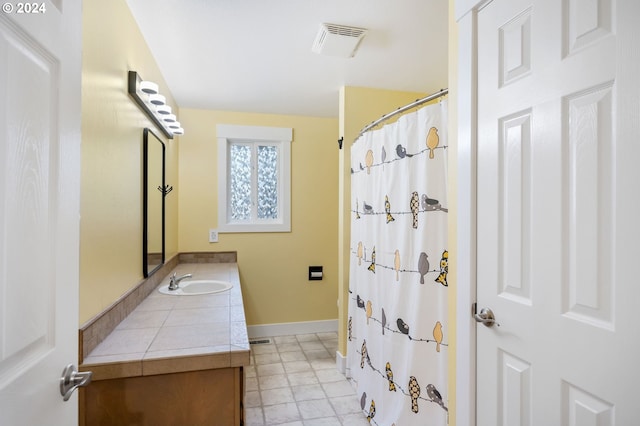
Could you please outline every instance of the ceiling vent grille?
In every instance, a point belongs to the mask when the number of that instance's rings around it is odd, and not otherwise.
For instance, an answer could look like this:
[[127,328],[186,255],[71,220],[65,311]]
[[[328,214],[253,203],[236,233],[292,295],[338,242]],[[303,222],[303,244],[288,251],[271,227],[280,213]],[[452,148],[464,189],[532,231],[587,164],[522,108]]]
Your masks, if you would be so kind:
[[319,54],[330,56],[336,56],[345,58],[349,58],[354,56],[359,45],[366,34],[367,30],[362,28],[352,27],[340,25],[323,23],[320,27],[312,48],[312,51]]

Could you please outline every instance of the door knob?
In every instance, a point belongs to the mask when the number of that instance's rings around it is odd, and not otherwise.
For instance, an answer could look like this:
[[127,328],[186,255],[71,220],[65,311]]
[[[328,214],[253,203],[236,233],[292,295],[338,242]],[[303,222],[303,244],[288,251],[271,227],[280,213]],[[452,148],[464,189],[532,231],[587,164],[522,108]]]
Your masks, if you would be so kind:
[[78,372],[77,368],[73,364],[69,364],[63,369],[62,376],[60,380],[60,392],[63,397],[63,400],[66,401],[70,398],[73,392],[79,387],[88,385],[91,381],[92,375],[92,371],[82,372]]
[[476,321],[483,324],[488,327],[495,325],[500,325],[495,321],[495,317],[491,309],[487,308],[482,308],[479,313],[475,313],[474,317]]

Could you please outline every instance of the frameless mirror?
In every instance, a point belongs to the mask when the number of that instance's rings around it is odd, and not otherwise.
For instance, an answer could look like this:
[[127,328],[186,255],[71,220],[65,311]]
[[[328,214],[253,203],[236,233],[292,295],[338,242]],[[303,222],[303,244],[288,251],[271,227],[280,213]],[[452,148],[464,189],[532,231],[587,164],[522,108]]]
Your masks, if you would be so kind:
[[165,183],[165,144],[149,129],[145,127],[143,135],[143,273],[145,278],[149,276],[163,264],[165,259],[164,246],[164,201],[166,188]]

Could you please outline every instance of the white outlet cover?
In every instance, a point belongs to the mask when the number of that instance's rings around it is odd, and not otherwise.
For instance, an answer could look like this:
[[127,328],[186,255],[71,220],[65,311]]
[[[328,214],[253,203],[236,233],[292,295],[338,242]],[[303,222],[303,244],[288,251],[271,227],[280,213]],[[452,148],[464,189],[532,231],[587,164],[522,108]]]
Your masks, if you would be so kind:
[[209,242],[213,243],[218,242],[218,233],[217,229],[210,229],[209,232]]

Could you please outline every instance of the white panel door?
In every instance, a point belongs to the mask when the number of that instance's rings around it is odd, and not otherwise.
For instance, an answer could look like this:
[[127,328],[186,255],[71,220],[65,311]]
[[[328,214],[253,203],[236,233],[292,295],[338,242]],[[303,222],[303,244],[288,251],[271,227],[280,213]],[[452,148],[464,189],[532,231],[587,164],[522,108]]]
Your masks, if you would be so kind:
[[77,425],[77,395],[64,403],[58,387],[62,371],[69,362],[77,365],[79,215],[81,24],[81,4],[77,1],[56,0],[34,3],[3,3],[0,19],[0,425]]
[[477,12],[478,52],[477,238],[477,309],[491,308],[498,325],[477,324],[477,425],[482,426],[539,426],[544,425],[599,426],[640,424],[640,412],[635,390],[640,380],[640,327],[638,322],[640,291],[637,273],[640,235],[640,107],[640,2],[636,0],[492,0]]

